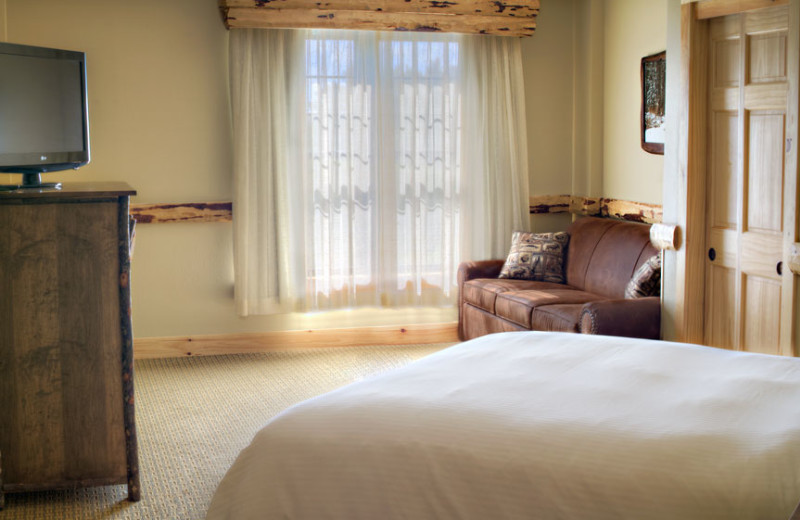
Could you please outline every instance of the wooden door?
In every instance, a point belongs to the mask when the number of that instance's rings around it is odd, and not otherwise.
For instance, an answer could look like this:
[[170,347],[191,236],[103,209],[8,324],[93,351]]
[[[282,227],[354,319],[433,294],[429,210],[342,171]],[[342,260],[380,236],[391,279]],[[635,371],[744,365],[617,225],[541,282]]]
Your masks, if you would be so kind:
[[[781,344],[792,341],[781,337],[781,309],[785,294],[782,260],[784,256],[784,155],[788,89],[787,74],[788,6],[781,6],[711,19],[709,25],[708,114],[708,146],[706,192],[706,255],[704,342],[709,345],[748,351],[775,354],[782,353]],[[787,267],[785,277],[792,277]]]

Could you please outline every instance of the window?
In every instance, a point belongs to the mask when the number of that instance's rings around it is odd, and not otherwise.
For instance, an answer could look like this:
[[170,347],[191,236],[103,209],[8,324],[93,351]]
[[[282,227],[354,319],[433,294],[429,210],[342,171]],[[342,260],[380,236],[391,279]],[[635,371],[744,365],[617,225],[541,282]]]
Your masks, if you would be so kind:
[[519,39],[430,33],[252,30],[232,30],[230,41],[231,93],[234,154],[234,263],[237,310],[241,315],[365,306],[441,305],[455,303],[457,264],[462,260],[497,258],[506,254],[511,232],[529,227],[525,104]]
[[306,259],[308,293],[320,307],[347,305],[391,303],[394,294],[407,303],[428,303],[453,295],[458,257],[460,138],[460,66],[458,37],[437,35],[423,39],[391,34],[312,31],[304,43],[304,83],[305,145],[301,151],[306,194],[307,236]]

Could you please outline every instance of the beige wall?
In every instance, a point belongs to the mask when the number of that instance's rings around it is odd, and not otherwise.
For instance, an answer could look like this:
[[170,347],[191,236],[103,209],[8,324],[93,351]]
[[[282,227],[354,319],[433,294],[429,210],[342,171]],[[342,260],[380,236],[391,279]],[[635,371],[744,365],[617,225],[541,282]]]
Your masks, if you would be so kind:
[[[642,150],[640,144],[640,105],[641,101],[640,58],[666,50],[667,0],[605,0],[604,83],[604,112],[603,197],[658,204],[662,203],[663,156],[650,154]],[[669,113],[666,124],[670,124]]]
[[[573,160],[573,137],[574,42],[574,18],[575,2],[571,0],[544,0],[537,21],[537,29],[533,37],[521,39],[526,97],[530,190],[532,196],[541,195],[568,194],[572,192]],[[571,220],[568,214],[531,216],[532,230],[539,232],[563,230]]]
[[[529,156],[532,195],[570,194],[582,196],[605,197],[661,204],[664,157],[643,152],[640,145],[640,64],[643,57],[666,49],[667,0],[577,0],[567,1],[543,0],[536,34],[523,42],[523,51],[531,51],[524,63],[528,99]],[[533,216],[534,230],[563,229],[570,220],[570,215]]]
[[[48,174],[48,178],[69,181],[117,180],[127,182],[139,191],[133,202],[177,202],[230,200],[230,141],[227,88],[227,33],[220,20],[216,0],[139,0],[132,2],[97,0],[0,0],[0,7],[7,4],[8,40],[13,42],[87,51],[92,163],[76,172]],[[231,225],[223,223],[138,225],[132,272],[135,334],[141,337],[440,322],[455,320],[455,309],[381,309],[241,318],[235,314],[232,291]],[[529,99],[548,99],[538,107],[532,103],[529,131],[533,181],[543,189],[568,193],[571,159],[572,1],[547,1],[536,38],[524,40],[525,78],[531,84]],[[564,227],[557,217],[553,226]]]
[[603,149],[605,137],[603,128],[604,106],[603,91],[604,58],[603,41],[605,26],[603,1],[593,0],[576,0],[574,11],[574,41],[573,64],[574,75],[573,88],[574,109],[573,126],[573,158],[572,195],[597,197],[602,196],[603,182]]
[[[0,0],[0,38],[5,18],[8,41],[87,51],[92,163],[76,172],[48,174],[48,178],[69,181],[124,180],[139,191],[133,202],[183,202],[231,200],[230,145],[227,82],[227,33],[220,20],[216,0],[140,0],[129,2],[97,0]],[[603,49],[598,44],[604,32],[603,16],[624,17],[626,8],[638,13],[636,2],[620,2],[625,8],[604,8],[594,0],[543,0],[536,35],[522,40],[524,76],[526,84],[531,194],[538,195],[598,191],[603,184],[603,152],[617,147],[603,144]],[[138,225],[133,270],[134,328],[139,337],[442,322],[456,319],[455,309],[377,309],[241,318],[235,314],[232,292],[231,225],[226,223]],[[536,230],[563,229],[571,219],[568,214],[533,218]],[[634,194],[630,198],[652,202],[655,196]],[[636,68],[644,50],[638,49],[634,58]],[[612,194],[624,199],[626,193]]]
[[0,0],[0,41],[6,41],[7,36],[6,35],[7,31],[6,24],[6,0]]
[[8,38],[13,42],[86,51],[91,135],[91,164],[77,171],[46,176],[66,181],[116,180],[129,182],[139,191],[138,201],[158,202],[226,199],[230,197],[228,166],[230,158],[227,106],[226,61],[227,35],[219,20],[215,2],[191,0],[116,2],[100,0],[79,0],[64,2],[53,0],[7,0]]
[[533,37],[520,39],[523,60],[528,130],[528,153],[531,193],[535,195],[570,194],[572,169],[573,89],[573,2],[569,0],[544,0],[537,21],[537,28]]
[[[541,50],[544,55],[526,61],[526,86],[529,102],[529,129],[536,128],[540,135],[530,135],[531,190],[533,195],[569,194],[583,196],[604,197],[660,204],[662,200],[663,156],[648,154],[640,147],[640,65],[642,57],[664,50],[666,45],[667,0],[574,0],[568,3],[545,0],[540,14],[541,22],[535,36],[523,45]],[[555,216],[534,216],[534,230],[564,229],[571,217],[563,214]],[[555,114],[568,105],[572,122],[565,126],[569,133],[562,132],[560,124],[566,121],[566,113]],[[571,104],[563,99],[568,96],[572,99]],[[549,75],[536,75],[544,70]],[[547,33],[551,28],[558,33]]]
[[[231,152],[227,81],[227,34],[219,15],[216,0],[138,0],[134,2],[110,2],[106,0],[6,0],[10,42],[84,50],[87,54],[92,163],[76,172],[48,174],[48,178],[70,181],[124,180],[139,191],[133,202],[153,203],[231,200]],[[135,334],[143,337],[440,322],[456,319],[455,309],[365,310],[239,318],[233,304],[232,231],[230,223],[138,225],[133,261],[132,286]]]
[[[0,0],[0,42],[4,42],[7,41],[6,4],[6,0]],[[0,183],[5,184],[9,184],[13,183],[15,179],[12,175],[6,174],[0,174]]]

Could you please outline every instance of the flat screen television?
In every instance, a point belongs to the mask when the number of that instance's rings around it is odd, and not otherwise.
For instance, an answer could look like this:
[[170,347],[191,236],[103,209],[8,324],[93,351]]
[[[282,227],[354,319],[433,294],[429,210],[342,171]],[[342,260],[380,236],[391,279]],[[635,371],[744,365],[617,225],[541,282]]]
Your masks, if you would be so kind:
[[90,158],[85,59],[85,53],[72,51],[5,43],[0,43],[0,172],[23,174],[21,185],[0,185],[0,189],[37,188],[59,185],[41,183],[41,173],[78,168],[88,163]]

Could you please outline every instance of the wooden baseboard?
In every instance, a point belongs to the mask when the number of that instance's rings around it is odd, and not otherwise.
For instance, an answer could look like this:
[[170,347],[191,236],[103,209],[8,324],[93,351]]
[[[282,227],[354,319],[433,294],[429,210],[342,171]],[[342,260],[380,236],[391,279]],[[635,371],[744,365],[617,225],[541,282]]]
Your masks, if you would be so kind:
[[142,359],[214,355],[294,350],[310,348],[379,345],[398,345],[458,342],[456,321],[446,323],[424,324],[404,326],[385,326],[306,330],[295,330],[254,333],[165,337],[138,338],[134,339],[134,359]]

